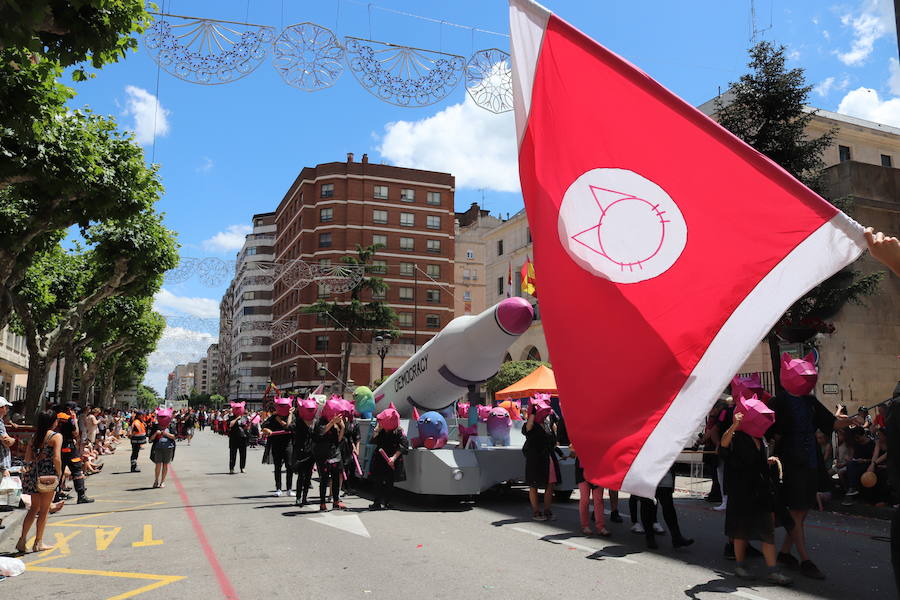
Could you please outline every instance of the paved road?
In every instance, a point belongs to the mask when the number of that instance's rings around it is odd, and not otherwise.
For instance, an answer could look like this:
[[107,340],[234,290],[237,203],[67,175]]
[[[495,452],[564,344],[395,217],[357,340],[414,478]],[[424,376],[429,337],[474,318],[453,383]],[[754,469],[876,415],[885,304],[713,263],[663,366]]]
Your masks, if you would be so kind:
[[[398,511],[367,513],[368,498],[348,497],[348,512],[320,514],[312,508],[295,509],[292,498],[274,498],[271,467],[259,464],[262,450],[251,451],[247,474],[227,475],[227,440],[204,431],[189,448],[180,443],[174,464],[176,476],[165,489],[151,489],[152,467],[144,452],[143,474],[128,474],[126,445],[108,459],[104,472],[87,480],[96,504],[69,506],[51,518],[45,542],[57,545],[49,553],[27,555],[28,573],[0,583],[2,598],[48,598],[121,600],[126,598],[192,600],[280,598],[446,599],[627,598],[635,600],[668,598],[773,600],[807,598],[894,598],[887,543],[874,538],[887,535],[887,522],[831,514],[815,515],[809,535],[817,564],[830,575],[825,583],[799,578],[793,589],[747,584],[730,575],[734,564],[722,559],[722,516],[700,500],[678,500],[683,530],[698,540],[693,547],[672,552],[665,537],[658,552],[645,551],[642,537],[630,533],[626,525],[610,525],[615,537],[604,540],[576,535],[577,503],[560,505],[556,522],[532,523],[523,494],[517,492],[480,498],[477,504],[446,504],[405,496]],[[0,551],[12,551],[16,532],[0,538]]]

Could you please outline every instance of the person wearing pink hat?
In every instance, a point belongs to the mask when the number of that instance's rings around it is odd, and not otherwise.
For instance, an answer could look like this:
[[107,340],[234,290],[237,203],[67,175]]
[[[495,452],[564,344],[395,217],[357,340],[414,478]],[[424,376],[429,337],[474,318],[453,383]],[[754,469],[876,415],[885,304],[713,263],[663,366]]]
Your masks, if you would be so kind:
[[176,444],[176,431],[172,419],[172,409],[161,408],[156,411],[157,423],[151,426],[149,440],[151,444],[150,460],[155,464],[155,472],[153,488],[164,488],[168,470],[168,466],[174,459]]
[[312,471],[315,465],[313,454],[314,435],[318,405],[315,399],[308,398],[297,401],[296,418],[290,427],[293,433],[291,462],[293,469],[297,476],[295,499],[295,504],[301,507],[307,504],[308,492],[311,486]]
[[376,416],[377,423],[370,442],[375,448],[370,465],[370,476],[375,485],[375,495],[373,503],[369,506],[369,510],[381,510],[394,508],[390,502],[395,482],[405,480],[406,476],[403,456],[409,452],[409,441],[400,424],[399,414],[392,402],[387,408]]
[[726,508],[725,534],[733,540],[736,561],[735,574],[742,579],[751,579],[755,576],[744,566],[749,540],[760,540],[767,568],[767,582],[785,586],[792,584],[792,579],[777,569],[774,532],[775,522],[775,502],[771,477],[770,464],[778,462],[773,458],[767,458],[765,444],[761,438],[775,421],[775,413],[754,395],[751,399],[738,398],[732,424],[722,437],[719,452],[725,464],[725,478],[728,487],[729,501]]

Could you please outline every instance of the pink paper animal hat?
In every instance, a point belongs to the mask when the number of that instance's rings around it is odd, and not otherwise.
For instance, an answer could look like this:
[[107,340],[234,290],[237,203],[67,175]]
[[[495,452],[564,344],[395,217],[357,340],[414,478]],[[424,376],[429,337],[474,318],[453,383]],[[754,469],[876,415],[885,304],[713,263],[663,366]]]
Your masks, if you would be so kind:
[[775,413],[770,409],[755,395],[749,398],[742,397],[737,400],[735,412],[745,414],[739,429],[752,437],[761,438],[765,433],[775,422]]
[[492,406],[482,405],[478,405],[477,410],[478,416],[478,420],[482,422],[486,422],[491,411]]
[[542,423],[549,415],[552,411],[549,394],[538,393],[530,399],[530,406],[534,406],[535,416],[535,422]]
[[761,382],[761,378],[759,373],[753,373],[745,376],[735,375],[731,383],[731,387],[732,395],[735,400],[739,398],[750,398],[755,394],[761,401],[768,402],[772,396],[766,391]]
[[274,402],[275,404],[275,410],[276,414],[280,416],[285,417],[289,415],[292,402],[290,398],[275,398]]
[[172,419],[173,411],[171,408],[158,408],[156,411],[157,421],[160,427],[165,428],[168,426]]
[[386,431],[393,431],[399,427],[400,420],[400,416],[393,403],[391,403],[388,408],[378,414],[376,418],[381,428]]
[[470,404],[465,402],[458,402],[457,405],[457,414],[459,418],[467,418],[469,412]]
[[331,421],[336,415],[343,414],[344,408],[344,401],[342,397],[333,394],[326,402],[323,408],[322,416],[327,421]]
[[316,400],[312,398],[305,398],[307,399],[298,400],[298,414],[300,418],[306,421],[310,421],[314,419],[318,408],[318,404]]
[[801,396],[809,394],[814,390],[817,379],[817,371],[814,363],[815,359],[814,354],[810,353],[802,359],[792,359],[787,352],[782,354],[781,360],[780,381],[785,390],[789,393],[795,396]]
[[354,402],[346,399],[341,400],[343,407],[341,413],[346,419],[350,419],[354,418],[356,410]]
[[241,416],[245,414],[245,402],[231,402],[230,405],[232,412],[235,416]]

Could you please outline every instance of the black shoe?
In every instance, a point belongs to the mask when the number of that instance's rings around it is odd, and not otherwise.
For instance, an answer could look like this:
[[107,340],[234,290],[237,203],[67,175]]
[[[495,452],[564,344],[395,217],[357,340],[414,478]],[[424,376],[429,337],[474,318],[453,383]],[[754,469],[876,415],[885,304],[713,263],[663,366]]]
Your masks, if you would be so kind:
[[789,568],[795,570],[800,568],[800,562],[792,554],[788,553],[779,552],[777,556],[777,563]]
[[672,542],[673,548],[687,547],[693,544],[694,540],[691,538],[687,538],[679,536],[678,538],[673,538]]
[[821,580],[826,579],[825,573],[824,575],[813,562],[809,560],[805,560],[800,563],[800,573],[805,576],[811,578]]
[[394,505],[390,503],[385,503],[384,505],[384,509],[387,510],[391,510],[395,509],[395,505]]
[[81,504],[92,503],[96,501],[92,498],[85,496],[87,495],[83,495],[78,498],[77,503],[77,504]]
[[725,545],[723,554],[725,559],[730,560],[736,560],[736,558],[733,543],[726,543]]
[[623,520],[619,514],[618,510],[613,510],[610,514],[610,521],[614,523],[621,523],[624,521]]
[[369,510],[375,511],[384,510],[384,506],[381,504],[376,502],[369,505]]

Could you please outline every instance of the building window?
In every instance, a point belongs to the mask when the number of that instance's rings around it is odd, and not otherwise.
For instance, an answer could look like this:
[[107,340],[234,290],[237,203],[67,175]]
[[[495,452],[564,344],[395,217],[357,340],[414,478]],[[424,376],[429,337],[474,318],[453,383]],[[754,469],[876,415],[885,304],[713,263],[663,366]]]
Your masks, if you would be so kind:
[[851,160],[851,150],[849,146],[838,145],[839,157],[839,161],[842,162]]
[[503,241],[502,239],[497,241],[497,255],[499,256],[503,255],[504,251],[504,246]]
[[405,237],[400,237],[400,250],[414,250],[414,242],[413,238]]
[[441,253],[441,244],[440,240],[428,239],[426,247],[428,252],[433,253]]
[[387,272],[387,262],[384,260],[372,260],[370,272],[375,273],[380,273],[382,274]]
[[252,371],[251,368],[242,368],[238,370],[238,372],[239,376],[244,377],[252,376],[251,375]]
[[427,192],[426,203],[432,205],[439,206],[441,203],[441,192],[436,192],[431,191]]
[[441,220],[440,216],[428,215],[426,218],[426,227],[430,229],[435,229],[439,230],[441,227]]
[[325,198],[329,198],[334,196],[334,184],[329,183],[321,184],[320,191],[320,197]]
[[504,278],[502,277],[498,277],[497,280],[497,294],[501,296],[504,292]]
[[256,219],[255,222],[255,226],[259,227],[262,226],[263,226],[263,219]]
[[378,199],[388,199],[388,186],[376,185],[373,192],[373,198]]
[[471,280],[472,278],[472,271],[469,269],[465,269],[464,268],[462,278],[463,276],[463,280]]
[[372,297],[373,300],[384,300],[386,297],[386,288],[380,288],[376,290],[373,290]]
[[440,303],[440,290],[426,290],[426,301],[433,303]]
[[331,222],[333,219],[333,208],[321,208],[320,211],[320,222]]
[[329,337],[326,335],[317,335],[316,338],[315,351],[327,351],[328,349]]
[[256,307],[250,306],[248,307],[244,307],[242,313],[244,315],[251,315],[256,314],[255,311]]
[[319,233],[319,248],[329,247],[333,246],[332,245],[332,233]]
[[380,234],[374,234],[372,240],[373,245],[380,244],[386,247],[387,245],[387,236]]
[[426,265],[426,271],[429,276],[435,278],[440,278],[440,265],[432,264]]
[[[318,284],[318,297],[321,298],[328,297],[330,294],[330,288],[325,284]],[[318,262],[319,266],[325,268],[329,268],[331,265],[331,260],[326,258],[327,259],[320,259]]]
[[386,224],[388,221],[388,211],[384,210],[374,210],[372,219],[374,224]]
[[526,227],[527,241],[528,244],[532,243],[532,237],[530,229],[530,227]]
[[412,313],[398,313],[398,325],[401,327],[411,327],[413,324],[413,317]]
[[254,298],[254,293],[253,291],[243,292],[243,300],[253,300]]
[[881,154],[881,165],[884,167],[892,168],[892,157],[889,155]]
[[411,189],[401,189],[400,200],[406,202],[415,202],[415,190]]
[[415,219],[414,214],[410,213],[400,213],[400,226],[411,227],[415,225]]
[[410,276],[414,275],[414,263],[400,262],[400,274],[403,275]]
[[426,316],[426,326],[429,328],[436,328],[434,329],[440,328],[440,318],[438,315],[430,314]]
[[398,291],[399,291],[399,300],[413,300],[413,294],[414,290],[410,287],[400,287]]
[[466,302],[470,302],[471,300],[471,292],[469,291],[465,291],[463,295],[463,300]]
[[255,247],[248,247],[245,252],[245,256],[249,256],[256,255],[257,253],[257,247],[253,246]]
[[474,260],[475,256],[474,251],[472,250],[466,250],[466,256],[467,260]]

